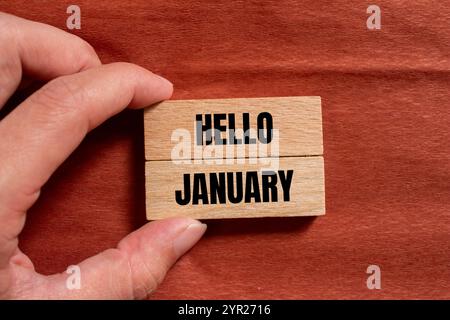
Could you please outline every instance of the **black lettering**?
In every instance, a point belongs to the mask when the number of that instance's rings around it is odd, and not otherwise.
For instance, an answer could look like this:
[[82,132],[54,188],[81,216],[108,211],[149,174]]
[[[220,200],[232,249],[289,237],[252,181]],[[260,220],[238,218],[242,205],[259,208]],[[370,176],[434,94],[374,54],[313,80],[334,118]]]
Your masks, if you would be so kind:
[[[227,172],[209,173],[209,185],[207,185],[206,173],[194,173],[191,186],[190,174],[183,174],[183,181],[184,187],[180,190],[175,190],[175,199],[178,205],[188,205],[192,200],[192,205],[197,205],[201,202],[203,205],[212,204],[224,204],[228,201],[235,204],[243,201],[246,203],[260,203],[262,195],[262,202],[278,202],[278,182],[280,182],[283,193],[283,200],[287,202],[290,201],[290,192],[294,170],[278,170],[278,173],[273,171],[263,171],[261,179],[261,187],[259,181],[258,171],[250,171],[246,173],[240,172]],[[245,174],[245,182],[243,181]]]
[[226,132],[227,127],[226,126],[221,124],[221,120],[226,120],[226,114],[220,113],[218,114],[214,114],[214,136],[215,144],[220,145],[228,144],[227,143],[226,139],[222,138],[222,132]]
[[263,202],[276,202],[278,201],[277,180],[277,173],[273,171],[263,171],[262,174],[262,182]]
[[203,173],[195,173],[193,179],[193,185],[192,204],[196,206],[199,202],[201,199],[203,204],[207,204],[209,203],[208,198],[208,193],[205,174]]
[[229,129],[229,143],[232,144],[242,144],[242,140],[236,138],[236,131],[235,118],[235,114],[230,114],[228,115]]
[[[234,174],[233,172],[227,172],[228,195],[228,198],[230,202],[235,204],[241,202],[243,198],[243,176],[242,172],[237,172],[236,175],[236,183],[235,183],[233,178]],[[236,196],[235,193],[235,185],[236,187]]]
[[180,205],[186,205],[190,202],[191,198],[190,193],[190,174],[184,174],[183,176],[184,188],[184,192],[185,196],[183,199],[182,195],[182,191],[180,190],[176,190],[175,193],[176,202]]
[[[272,141],[273,135],[273,119],[270,113],[266,112],[263,112],[258,115],[257,120],[258,135],[258,139],[261,143],[268,144]],[[266,126],[264,126],[264,121],[266,124]]]
[[210,181],[210,198],[211,196],[210,203],[212,204],[216,204],[217,202],[217,198],[219,199],[219,203],[224,204],[222,203],[226,203],[226,191],[225,172],[221,172],[217,174],[213,173],[209,173]]
[[282,186],[283,192],[283,200],[286,201],[290,201],[290,189],[292,181],[293,174],[293,170],[287,170],[287,176],[285,176],[285,172],[283,170],[279,170],[278,172],[280,177],[280,182]]
[[197,114],[196,117],[196,141],[197,145],[203,145],[203,140],[204,132],[206,135],[206,145],[210,145],[212,142],[212,119],[210,114],[206,114],[205,117],[205,124],[203,124],[203,115],[201,114]]
[[258,175],[257,171],[248,171],[246,175],[245,197],[245,201],[246,203],[250,203],[251,202],[251,198],[255,198],[254,199],[256,203],[261,202],[261,198],[260,193],[258,181]]
[[249,113],[243,113],[243,123],[244,139],[244,143],[247,144],[256,144],[256,139],[254,138],[250,138],[250,126]]

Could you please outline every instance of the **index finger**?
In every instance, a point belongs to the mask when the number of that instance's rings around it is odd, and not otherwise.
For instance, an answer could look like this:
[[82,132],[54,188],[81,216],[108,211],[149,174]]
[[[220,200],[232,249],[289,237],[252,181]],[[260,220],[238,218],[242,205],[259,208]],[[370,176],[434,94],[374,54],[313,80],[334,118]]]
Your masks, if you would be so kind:
[[0,12],[0,109],[17,88],[22,78],[22,72],[43,80],[49,80],[64,75],[75,73],[92,67],[99,66],[101,63],[94,49],[83,39],[52,26],[28,20]]
[[108,65],[104,65],[71,75],[60,77],[50,82],[32,95],[8,115],[0,124],[0,204],[0,268],[13,253],[17,245],[17,237],[23,226],[26,211],[38,197],[40,188],[57,168],[78,145],[89,131],[126,107],[143,107],[168,98],[172,95],[172,83],[138,66],[126,63],[115,63]]

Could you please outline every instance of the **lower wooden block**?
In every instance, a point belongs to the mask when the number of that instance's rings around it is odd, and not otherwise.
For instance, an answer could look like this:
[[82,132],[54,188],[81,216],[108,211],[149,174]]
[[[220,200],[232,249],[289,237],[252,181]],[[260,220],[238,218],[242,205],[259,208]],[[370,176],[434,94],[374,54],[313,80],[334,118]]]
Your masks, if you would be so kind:
[[323,157],[319,156],[311,157],[288,157],[273,159],[240,159],[220,160],[225,163],[218,164],[213,161],[209,163],[195,164],[193,160],[188,163],[175,163],[171,161],[146,161],[146,186],[147,216],[148,220],[154,220],[178,216],[184,216],[199,219],[260,217],[305,216],[316,216],[325,214],[324,168]]

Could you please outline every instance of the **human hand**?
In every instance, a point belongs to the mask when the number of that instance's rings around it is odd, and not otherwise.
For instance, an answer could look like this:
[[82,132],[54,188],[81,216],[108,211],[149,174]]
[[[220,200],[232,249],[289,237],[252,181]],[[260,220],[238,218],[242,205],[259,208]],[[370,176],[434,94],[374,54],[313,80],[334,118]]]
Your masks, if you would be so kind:
[[69,290],[66,286],[68,274],[64,273],[47,276],[36,273],[31,261],[18,247],[18,237],[24,225],[27,211],[39,197],[40,190],[50,176],[80,143],[88,132],[126,107],[139,108],[170,98],[173,88],[170,82],[138,66],[126,63],[117,63],[102,65],[93,48],[80,38],[53,27],[0,13],[0,109],[20,85],[23,73],[49,82],[17,107],[0,122],[0,298],[31,299],[49,298],[54,299],[78,298],[83,299],[121,299],[144,298],[153,291],[162,280],[170,267],[201,238],[206,229],[205,225],[195,220],[179,218],[149,223],[121,240],[116,248],[107,250],[80,263],[81,286],[80,290]]

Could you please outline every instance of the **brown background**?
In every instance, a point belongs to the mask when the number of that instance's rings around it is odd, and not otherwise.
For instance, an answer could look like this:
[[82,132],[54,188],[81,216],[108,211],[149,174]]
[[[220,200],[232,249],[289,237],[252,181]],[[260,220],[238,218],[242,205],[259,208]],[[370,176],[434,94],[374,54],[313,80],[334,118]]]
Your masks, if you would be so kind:
[[[253,219],[210,221],[206,237],[174,267],[152,298],[450,298],[450,93],[450,1],[343,1],[227,1],[78,1],[82,13],[82,30],[74,32],[93,44],[104,62],[124,60],[140,64],[170,79],[175,85],[174,99],[218,98],[305,95],[320,95],[323,102],[323,113],[327,216],[317,218]],[[142,112],[126,111],[93,132],[46,186],[38,203],[30,210],[26,227],[21,238],[21,247],[34,261],[39,272],[48,273],[64,271],[66,267],[115,244],[125,235],[145,222]],[[0,0],[0,10],[65,28],[66,7],[74,2]],[[366,27],[366,7],[373,2],[382,8],[382,30],[369,32]],[[365,269],[371,264],[380,265],[382,272],[382,290],[367,290]]]

